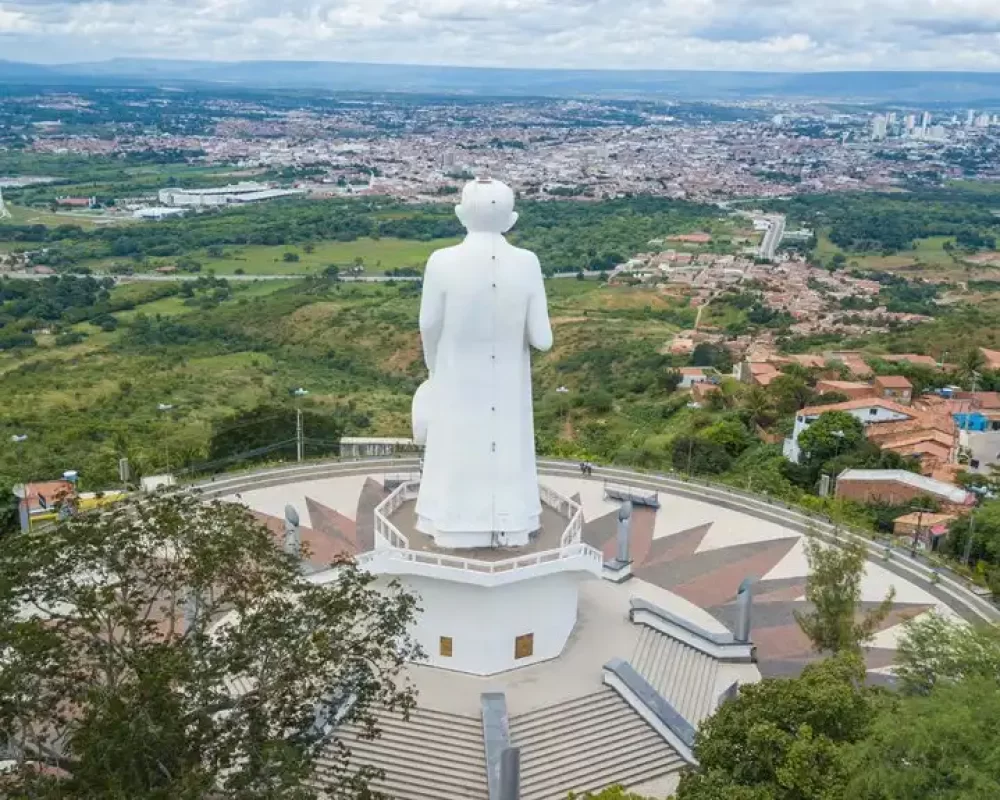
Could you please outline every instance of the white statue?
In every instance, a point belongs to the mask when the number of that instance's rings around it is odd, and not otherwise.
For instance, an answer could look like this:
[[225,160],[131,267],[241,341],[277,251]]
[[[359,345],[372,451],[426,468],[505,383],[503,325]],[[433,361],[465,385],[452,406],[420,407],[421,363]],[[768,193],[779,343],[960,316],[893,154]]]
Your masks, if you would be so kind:
[[543,351],[553,346],[542,273],[536,255],[508,244],[503,235],[516,223],[513,191],[502,182],[480,179],[467,184],[456,212],[469,234],[461,244],[433,253],[425,271],[420,319],[425,359],[431,377],[414,396],[414,437],[426,446],[417,510],[419,530],[433,537],[437,545],[448,548],[527,545],[530,534],[538,529],[541,510],[535,460],[530,355],[529,345]]

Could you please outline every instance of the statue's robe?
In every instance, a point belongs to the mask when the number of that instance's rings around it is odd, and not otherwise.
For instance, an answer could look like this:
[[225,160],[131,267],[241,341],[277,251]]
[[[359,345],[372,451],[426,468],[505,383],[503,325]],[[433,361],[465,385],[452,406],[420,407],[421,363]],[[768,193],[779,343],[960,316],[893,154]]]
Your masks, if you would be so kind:
[[426,448],[417,507],[418,528],[426,533],[530,532],[538,529],[541,510],[535,459],[530,347],[546,351],[553,345],[543,278],[536,255],[509,245],[500,233],[471,233],[462,244],[433,253],[425,271],[419,324],[430,377],[423,403],[426,409]]

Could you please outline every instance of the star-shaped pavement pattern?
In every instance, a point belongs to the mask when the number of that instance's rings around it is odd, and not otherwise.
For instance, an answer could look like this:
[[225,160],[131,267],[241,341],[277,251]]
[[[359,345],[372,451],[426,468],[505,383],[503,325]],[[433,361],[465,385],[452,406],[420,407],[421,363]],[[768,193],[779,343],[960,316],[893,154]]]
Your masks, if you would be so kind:
[[[734,629],[737,617],[736,592],[743,579],[750,578],[754,582],[753,640],[757,650],[760,671],[764,676],[797,675],[806,665],[819,657],[795,621],[795,611],[807,612],[811,605],[805,601],[806,576],[767,578],[791,554],[802,538],[790,530],[771,540],[700,549],[714,523],[710,522],[653,539],[656,515],[666,511],[636,506],[631,521],[631,552],[634,576],[673,593],[704,609],[730,629]],[[584,541],[602,551],[607,559],[614,555],[618,512],[611,512],[584,524]],[[881,633],[933,608],[930,603],[894,603],[892,611],[878,629]],[[887,647],[872,647],[865,653],[868,670],[883,670],[894,662],[894,649]],[[862,611],[877,607],[879,603],[862,603]]]

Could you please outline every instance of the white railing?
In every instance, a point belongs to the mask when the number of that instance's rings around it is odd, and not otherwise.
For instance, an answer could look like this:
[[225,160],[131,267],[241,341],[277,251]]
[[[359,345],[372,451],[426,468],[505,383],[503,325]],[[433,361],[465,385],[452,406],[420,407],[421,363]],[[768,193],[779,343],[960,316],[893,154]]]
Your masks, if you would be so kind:
[[408,538],[390,521],[391,516],[406,502],[412,498],[415,488],[420,486],[418,482],[410,482],[402,484],[377,506],[374,513],[375,521],[374,532],[388,542],[390,547],[409,551],[410,545]]
[[574,502],[548,487],[540,484],[539,491],[541,501],[553,509],[562,516],[568,519],[568,523],[561,537],[560,546],[564,548],[581,542],[583,529],[583,514],[581,505]]
[[510,559],[493,562],[465,558],[458,556],[422,551],[387,548],[367,553],[357,560],[359,564],[364,565],[380,560],[388,560],[458,569],[464,571],[488,574],[503,574],[530,567],[581,557],[586,558],[596,568],[603,566],[603,555],[595,548],[585,544],[576,544],[566,548],[525,555]]
[[560,548],[499,561],[486,561],[411,549],[409,540],[391,521],[391,517],[407,502],[418,495],[419,479],[404,482],[375,508],[375,531],[389,546],[362,555],[358,560],[359,565],[367,565],[384,558],[490,574],[509,572],[523,568],[583,556],[599,568],[603,566],[603,556],[600,551],[582,543],[583,515],[581,506],[547,487],[540,486],[540,500],[570,520],[560,539]]

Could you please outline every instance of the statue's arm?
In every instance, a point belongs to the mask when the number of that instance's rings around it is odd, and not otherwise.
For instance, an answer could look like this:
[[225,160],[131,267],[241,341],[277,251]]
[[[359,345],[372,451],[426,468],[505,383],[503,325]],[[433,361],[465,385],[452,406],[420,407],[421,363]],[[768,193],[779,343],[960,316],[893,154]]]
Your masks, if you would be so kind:
[[432,255],[427,265],[424,276],[419,321],[426,366],[432,376],[434,371],[438,346],[443,328],[444,316],[444,295],[440,272],[440,266]]
[[531,278],[532,283],[529,302],[526,327],[527,339],[531,346],[541,351],[549,351],[553,344],[553,337],[547,307],[547,300],[544,282],[540,266],[535,258]]

